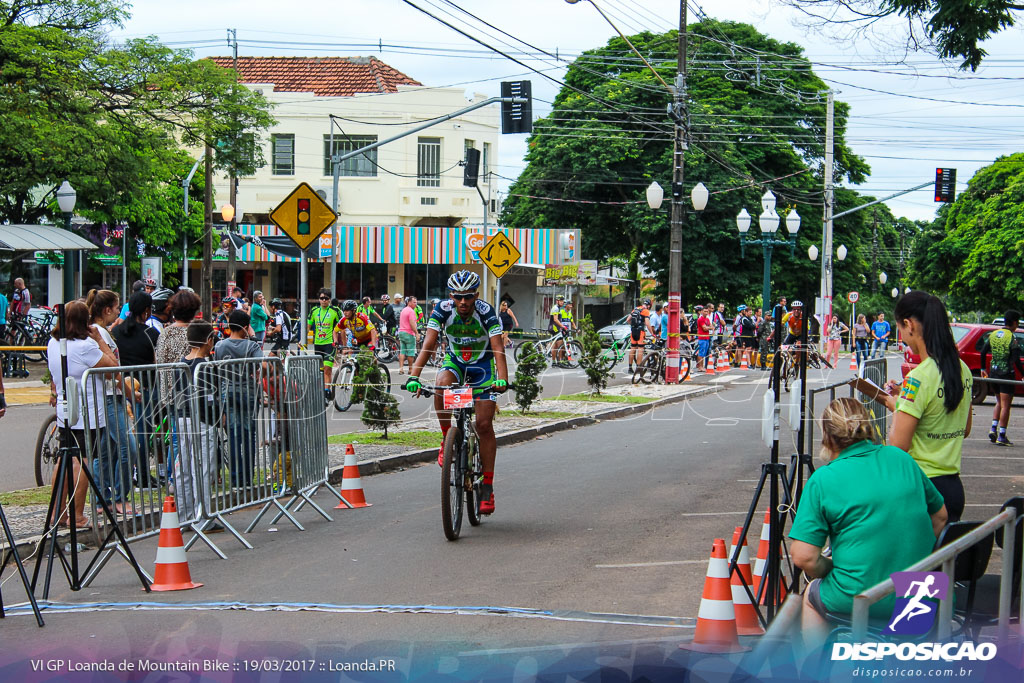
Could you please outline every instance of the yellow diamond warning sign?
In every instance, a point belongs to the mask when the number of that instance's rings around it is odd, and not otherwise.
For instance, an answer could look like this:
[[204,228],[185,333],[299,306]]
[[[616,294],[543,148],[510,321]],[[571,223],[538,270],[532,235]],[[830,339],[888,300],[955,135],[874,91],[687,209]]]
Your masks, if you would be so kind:
[[480,251],[480,259],[488,268],[495,277],[500,278],[514,265],[521,259],[521,252],[504,233],[499,232],[488,241]]
[[303,252],[318,239],[319,235],[332,225],[338,216],[334,212],[309,184],[302,182],[270,213],[270,218]]

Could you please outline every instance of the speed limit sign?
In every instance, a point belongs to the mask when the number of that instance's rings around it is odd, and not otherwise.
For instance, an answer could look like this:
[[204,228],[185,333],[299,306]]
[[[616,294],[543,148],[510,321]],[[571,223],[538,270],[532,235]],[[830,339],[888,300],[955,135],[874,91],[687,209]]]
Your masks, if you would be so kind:
[[848,295],[848,301],[851,303],[856,303],[859,299],[859,293],[855,291],[851,291]]

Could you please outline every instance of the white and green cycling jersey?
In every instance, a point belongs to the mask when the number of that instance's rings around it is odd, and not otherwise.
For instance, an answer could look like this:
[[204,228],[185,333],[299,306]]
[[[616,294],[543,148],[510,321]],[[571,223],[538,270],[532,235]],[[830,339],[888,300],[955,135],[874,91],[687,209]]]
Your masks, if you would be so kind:
[[449,298],[438,303],[432,311],[426,327],[445,334],[448,342],[448,356],[460,364],[470,364],[489,359],[491,355],[490,338],[502,335],[502,327],[494,308],[485,301],[477,300],[469,318],[464,320],[456,310],[455,302]]

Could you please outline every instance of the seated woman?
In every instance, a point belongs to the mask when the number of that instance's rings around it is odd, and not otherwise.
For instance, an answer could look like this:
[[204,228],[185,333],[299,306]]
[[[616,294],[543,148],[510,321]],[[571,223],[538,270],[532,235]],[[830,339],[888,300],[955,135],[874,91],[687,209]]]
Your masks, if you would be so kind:
[[[793,563],[812,579],[805,592],[802,625],[805,647],[819,647],[831,631],[825,613],[850,614],[854,596],[888,578],[891,573],[902,571],[929,554],[948,516],[940,493],[908,454],[899,448],[872,444],[870,418],[862,403],[852,397],[833,400],[822,414],[822,456],[828,463],[814,472],[804,488],[790,536]],[[888,618],[895,604],[893,595],[871,607],[871,617]],[[827,539],[831,546],[831,556],[821,555]]]

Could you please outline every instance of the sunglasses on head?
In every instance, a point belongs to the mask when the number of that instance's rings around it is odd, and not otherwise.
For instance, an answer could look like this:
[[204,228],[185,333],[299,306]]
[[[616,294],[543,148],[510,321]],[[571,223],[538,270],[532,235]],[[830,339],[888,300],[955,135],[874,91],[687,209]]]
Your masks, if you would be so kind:
[[451,294],[452,299],[457,301],[470,300],[476,298],[476,293],[470,293],[466,294]]

